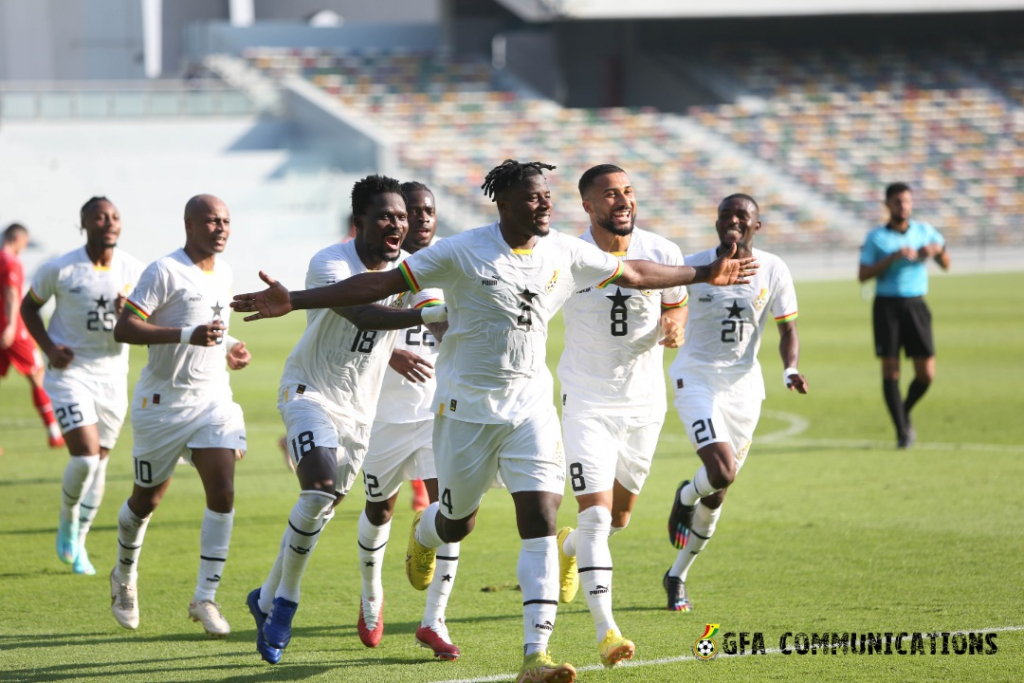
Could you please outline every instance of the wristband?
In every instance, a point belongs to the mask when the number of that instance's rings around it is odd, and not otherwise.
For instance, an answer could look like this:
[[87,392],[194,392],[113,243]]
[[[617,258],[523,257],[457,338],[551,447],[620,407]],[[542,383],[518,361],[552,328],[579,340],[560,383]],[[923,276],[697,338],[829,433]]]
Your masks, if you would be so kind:
[[194,332],[198,326],[190,326],[181,328],[180,335],[180,344],[186,345],[190,344],[191,337]]
[[421,318],[424,324],[433,324],[447,321],[448,315],[446,304],[426,307],[421,309]]
[[784,370],[783,374],[784,384],[787,388],[793,384],[790,380],[790,377],[800,374],[797,368],[789,367]]

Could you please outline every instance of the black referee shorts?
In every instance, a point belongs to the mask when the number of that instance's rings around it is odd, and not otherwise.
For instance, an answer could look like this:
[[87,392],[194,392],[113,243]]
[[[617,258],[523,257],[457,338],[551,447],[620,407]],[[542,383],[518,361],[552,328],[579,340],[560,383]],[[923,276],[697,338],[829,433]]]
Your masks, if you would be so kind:
[[900,347],[904,348],[907,357],[916,358],[927,358],[935,355],[932,327],[931,314],[923,297],[875,297],[873,309],[873,325],[876,357],[899,357]]

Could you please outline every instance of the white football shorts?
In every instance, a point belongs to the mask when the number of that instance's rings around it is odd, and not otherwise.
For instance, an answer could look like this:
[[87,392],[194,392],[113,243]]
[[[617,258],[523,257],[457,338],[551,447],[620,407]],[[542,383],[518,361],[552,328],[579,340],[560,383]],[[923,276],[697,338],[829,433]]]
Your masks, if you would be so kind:
[[734,392],[716,392],[704,385],[688,381],[683,389],[676,389],[674,403],[692,445],[696,451],[715,442],[728,443],[731,447],[739,470],[745,462],[760,415],[762,401],[760,397],[752,398]]
[[664,420],[648,416],[627,417],[600,415],[563,416],[562,427],[569,481],[573,494],[577,496],[611,490],[615,481],[634,494],[639,494],[650,471],[653,457]]
[[134,440],[133,451],[136,483],[143,487],[154,487],[169,480],[180,457],[192,465],[192,449],[224,448],[234,451],[246,451],[245,425],[241,407],[233,401],[222,400],[206,404],[178,406],[165,402],[153,403],[151,395],[141,399],[136,395],[132,408],[132,423]]
[[113,376],[101,376],[73,369],[64,370],[47,369],[44,379],[44,388],[49,396],[62,434],[86,426],[97,425],[100,446],[111,451],[115,446],[128,409],[127,379],[124,375]]
[[363,464],[363,476],[367,499],[373,502],[382,502],[389,499],[397,493],[403,481],[415,479],[436,479],[433,444],[433,418],[425,420],[401,424],[378,422],[373,424],[365,460]]
[[315,447],[334,449],[338,467],[336,491],[345,496],[352,486],[365,458],[370,435],[370,426],[357,423],[348,418],[337,406],[333,408],[315,399],[302,395],[293,395],[288,401],[278,406],[286,428],[286,439],[289,456],[297,467],[303,456]]
[[495,484],[497,474],[511,493],[525,491],[563,493],[565,485],[565,464],[557,416],[553,407],[515,424],[481,424],[461,421],[445,416],[435,416],[433,438],[441,514],[450,519],[466,518],[478,508],[485,492]]

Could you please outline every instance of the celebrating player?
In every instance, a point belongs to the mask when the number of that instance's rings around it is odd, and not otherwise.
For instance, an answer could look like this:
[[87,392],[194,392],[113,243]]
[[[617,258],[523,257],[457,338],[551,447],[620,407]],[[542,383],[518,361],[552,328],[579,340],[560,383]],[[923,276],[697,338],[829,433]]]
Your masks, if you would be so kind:
[[[569,481],[579,506],[578,529],[564,528],[559,532],[561,601],[571,602],[581,582],[595,624],[600,660],[609,668],[634,655],[634,644],[622,636],[612,614],[612,561],[608,538],[624,528],[648,473],[667,409],[664,390],[663,347],[677,348],[682,341],[686,315],[686,289],[681,287],[660,290],[616,288],[588,288],[573,292],[564,305],[565,347],[557,370],[562,388],[562,425]],[[672,241],[635,227],[637,206],[633,187],[626,173],[615,165],[595,165],[581,176],[578,187],[591,224],[581,239],[620,259],[642,259],[669,265],[683,265],[683,255]]]
[[[390,362],[391,371],[385,371],[363,470],[366,497],[365,508],[359,520],[358,551],[362,582],[361,604],[358,631],[361,640],[367,647],[377,647],[383,635],[383,590],[381,575],[386,546],[390,536],[391,520],[402,480],[413,476],[422,480],[429,497],[427,504],[437,501],[437,483],[432,442],[433,418],[432,404],[436,383],[432,372],[438,352],[438,338],[426,325],[416,325],[398,335]],[[459,546],[457,542],[442,546],[437,553],[438,569],[427,591],[426,609],[415,639],[422,647],[431,649],[436,657],[455,661],[461,652],[452,642],[445,621],[445,611],[457,571]],[[402,185],[409,216],[409,230],[402,244],[405,252],[414,253],[433,244],[436,227],[434,194],[422,183],[410,182]],[[440,290],[425,290],[418,295],[420,307],[441,304],[443,295]]]
[[[348,493],[364,460],[381,385],[398,329],[441,320],[444,306],[401,310],[405,297],[396,291],[381,304],[311,311],[307,316],[307,328],[286,362],[279,389],[278,406],[287,429],[286,440],[302,490],[290,514],[278,554],[263,585],[250,592],[247,602],[257,627],[256,644],[261,657],[269,663],[278,663],[291,638],[291,624],[300,602],[300,584],[309,559],[335,506]],[[367,271],[393,272],[405,253],[400,249],[408,228],[405,199],[398,180],[373,174],[357,182],[352,189],[352,207],[357,227],[355,239],[323,249],[311,259],[306,278],[306,287],[321,287]],[[361,622],[368,612],[380,622],[380,600],[372,609],[361,604]]]
[[692,611],[685,585],[687,572],[714,532],[728,486],[734,481],[749,452],[765,394],[764,383],[757,355],[769,316],[775,319],[780,333],[779,351],[784,365],[783,380],[787,388],[806,395],[808,388],[807,380],[798,370],[797,302],[790,271],[778,256],[753,248],[753,239],[761,227],[756,200],[744,194],[732,194],[720,203],[716,225],[720,246],[685,257],[685,263],[699,267],[732,252],[736,258],[754,256],[762,266],[746,285],[725,290],[699,285],[690,287],[686,341],[668,372],[675,389],[674,402],[690,440],[703,464],[692,478],[681,483],[675,494],[668,525],[670,541],[679,551],[676,561],[663,577],[669,611]]
[[[113,329],[128,294],[134,289],[145,264],[116,248],[122,227],[118,209],[105,197],[91,197],[80,210],[81,229],[86,233],[86,245],[42,265],[20,307],[25,325],[49,360],[43,384],[50,396],[70,454],[61,485],[61,503],[56,552],[61,561],[71,564],[75,574],[95,574],[84,543],[104,495],[108,456],[117,441],[127,409],[128,347],[114,340]],[[57,302],[47,330],[38,311],[53,296]]]
[[13,223],[4,230],[0,250],[0,379],[5,378],[11,365],[28,380],[32,387],[32,401],[48,432],[49,446],[60,447],[65,443],[55,416],[51,401],[44,388],[44,368],[41,355],[32,340],[19,313],[19,307],[23,294],[24,274],[19,255],[29,243],[29,233],[23,225]]
[[757,270],[753,259],[720,258],[708,267],[666,266],[645,261],[622,261],[584,241],[550,231],[552,202],[543,171],[554,167],[539,162],[521,163],[509,159],[488,174],[482,188],[497,204],[499,220],[442,241],[409,257],[399,268],[381,273],[365,273],[319,289],[291,292],[262,272],[268,290],[235,296],[235,310],[254,312],[247,320],[284,315],[294,309],[347,306],[380,300],[405,291],[437,286],[445,291],[450,322],[438,359],[434,446],[440,499],[415,516],[405,565],[412,586],[423,591],[433,579],[437,547],[459,541],[472,531],[483,495],[498,472],[512,495],[522,542],[517,572],[524,600],[524,661],[517,681],[566,683],[575,679],[575,670],[569,663],[558,664],[546,653],[558,605],[558,554],[556,540],[556,516],[564,485],[565,472],[556,412],[551,401],[553,381],[545,363],[547,323],[570,292],[591,287],[605,288],[614,281],[626,287],[661,289],[703,280],[725,285],[743,281]]
[[226,205],[216,197],[199,194],[188,201],[184,212],[186,246],[146,266],[114,328],[115,341],[149,345],[148,360],[134,389],[132,415],[135,483],[131,495],[122,506],[118,520],[118,561],[110,575],[113,616],[127,630],[139,627],[137,564],[148,522],[169,487],[178,457],[188,459],[198,472],[206,494],[206,507],[201,528],[199,568],[195,592],[187,613],[212,636],[223,637],[231,630],[214,599],[227,559],[233,523],[234,479],[235,460],[247,449],[242,409],[233,399],[225,364],[232,369],[244,368],[252,358],[244,343],[229,337],[226,312],[232,284],[232,270],[218,255],[224,251],[231,232],[231,219]]

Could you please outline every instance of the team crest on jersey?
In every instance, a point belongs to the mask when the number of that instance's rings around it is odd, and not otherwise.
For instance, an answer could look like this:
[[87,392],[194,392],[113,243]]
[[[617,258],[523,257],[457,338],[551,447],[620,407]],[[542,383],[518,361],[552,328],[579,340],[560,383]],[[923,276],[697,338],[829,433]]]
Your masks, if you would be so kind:
[[402,292],[397,295],[394,301],[390,306],[396,308],[401,308],[403,307],[405,292]]
[[548,282],[545,287],[545,292],[549,294],[553,291],[558,279],[559,271],[555,270],[551,278]]
[[757,297],[753,303],[753,307],[755,311],[759,312],[763,309],[767,302],[769,297],[769,290],[765,288],[761,289]]

